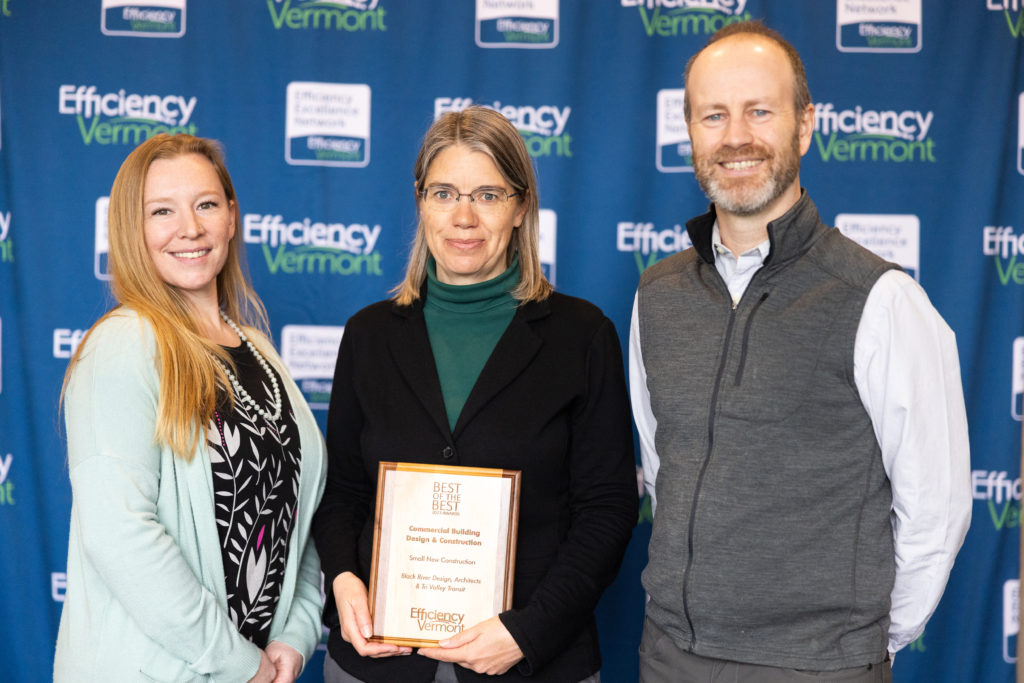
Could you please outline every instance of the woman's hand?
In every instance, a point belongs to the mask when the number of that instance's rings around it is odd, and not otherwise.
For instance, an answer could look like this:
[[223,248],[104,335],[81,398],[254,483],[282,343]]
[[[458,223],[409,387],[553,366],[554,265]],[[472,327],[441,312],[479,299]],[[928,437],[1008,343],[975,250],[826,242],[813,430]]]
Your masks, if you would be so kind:
[[297,679],[301,672],[303,661],[302,655],[292,647],[278,641],[271,641],[267,646],[265,652],[276,668],[276,676],[271,683],[293,683]]
[[353,572],[344,572],[336,577],[332,586],[340,621],[342,638],[351,644],[360,655],[378,658],[411,653],[413,648],[368,641],[373,634],[371,617],[369,613],[367,591],[363,582]]
[[276,667],[265,651],[260,650],[260,662],[258,670],[254,676],[247,683],[274,683],[276,675]]
[[453,662],[476,672],[491,675],[503,674],[523,658],[523,652],[496,615],[446,640],[441,641],[437,648],[419,648],[418,654],[440,661]]

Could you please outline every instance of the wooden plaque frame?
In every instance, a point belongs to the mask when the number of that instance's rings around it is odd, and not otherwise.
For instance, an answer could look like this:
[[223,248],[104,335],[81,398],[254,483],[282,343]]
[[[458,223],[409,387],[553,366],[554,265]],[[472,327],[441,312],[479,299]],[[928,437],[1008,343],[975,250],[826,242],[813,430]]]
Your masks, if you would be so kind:
[[462,630],[512,607],[513,587],[521,480],[521,471],[513,470],[391,462],[379,463],[374,530],[373,555],[368,598],[373,627],[372,641],[415,647],[430,647]]

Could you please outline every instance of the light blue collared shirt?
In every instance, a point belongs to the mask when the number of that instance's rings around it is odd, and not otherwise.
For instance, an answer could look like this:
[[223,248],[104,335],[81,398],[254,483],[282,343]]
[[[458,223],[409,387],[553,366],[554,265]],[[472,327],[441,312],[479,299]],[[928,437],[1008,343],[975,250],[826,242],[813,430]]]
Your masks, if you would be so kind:
[[755,247],[737,256],[721,241],[719,226],[716,220],[713,227],[712,236],[712,244],[716,254],[715,267],[727,285],[733,302],[733,309],[737,306],[742,296],[753,276],[762,266],[770,251],[770,239],[766,239]]

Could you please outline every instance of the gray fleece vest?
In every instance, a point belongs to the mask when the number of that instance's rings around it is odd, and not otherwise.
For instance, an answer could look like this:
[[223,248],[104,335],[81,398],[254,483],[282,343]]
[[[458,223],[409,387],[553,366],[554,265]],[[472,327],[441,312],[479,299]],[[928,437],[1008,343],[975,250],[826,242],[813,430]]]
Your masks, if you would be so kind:
[[711,239],[713,211],[687,224],[694,248],[659,262],[644,273],[638,290],[640,339],[653,412],[657,419],[656,448],[661,460],[656,485],[657,506],[643,584],[651,598],[646,613],[684,649],[702,656],[787,668],[832,670],[880,662],[884,657],[895,568],[890,516],[891,492],[872,425],[854,384],[853,363],[855,335],[868,292],[881,274],[894,267],[823,224],[806,193],[788,213],[768,226],[772,250],[734,310],[726,285],[715,268]]

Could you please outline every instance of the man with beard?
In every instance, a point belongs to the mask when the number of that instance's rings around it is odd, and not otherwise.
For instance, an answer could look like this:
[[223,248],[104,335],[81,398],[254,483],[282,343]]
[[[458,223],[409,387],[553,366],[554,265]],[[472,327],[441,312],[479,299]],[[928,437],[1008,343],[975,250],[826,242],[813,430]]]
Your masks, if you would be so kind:
[[649,596],[640,654],[640,681],[891,681],[891,655],[918,637],[937,604],[969,524],[971,499],[966,419],[954,335],[910,276],[823,224],[799,180],[799,158],[809,150],[815,116],[801,60],[789,42],[758,22],[742,22],[724,27],[686,64],[685,110],[698,182],[713,203],[709,212],[686,224],[694,247],[658,263],[643,273],[635,300],[630,339],[630,381],[647,487],[655,514],[644,584]]

